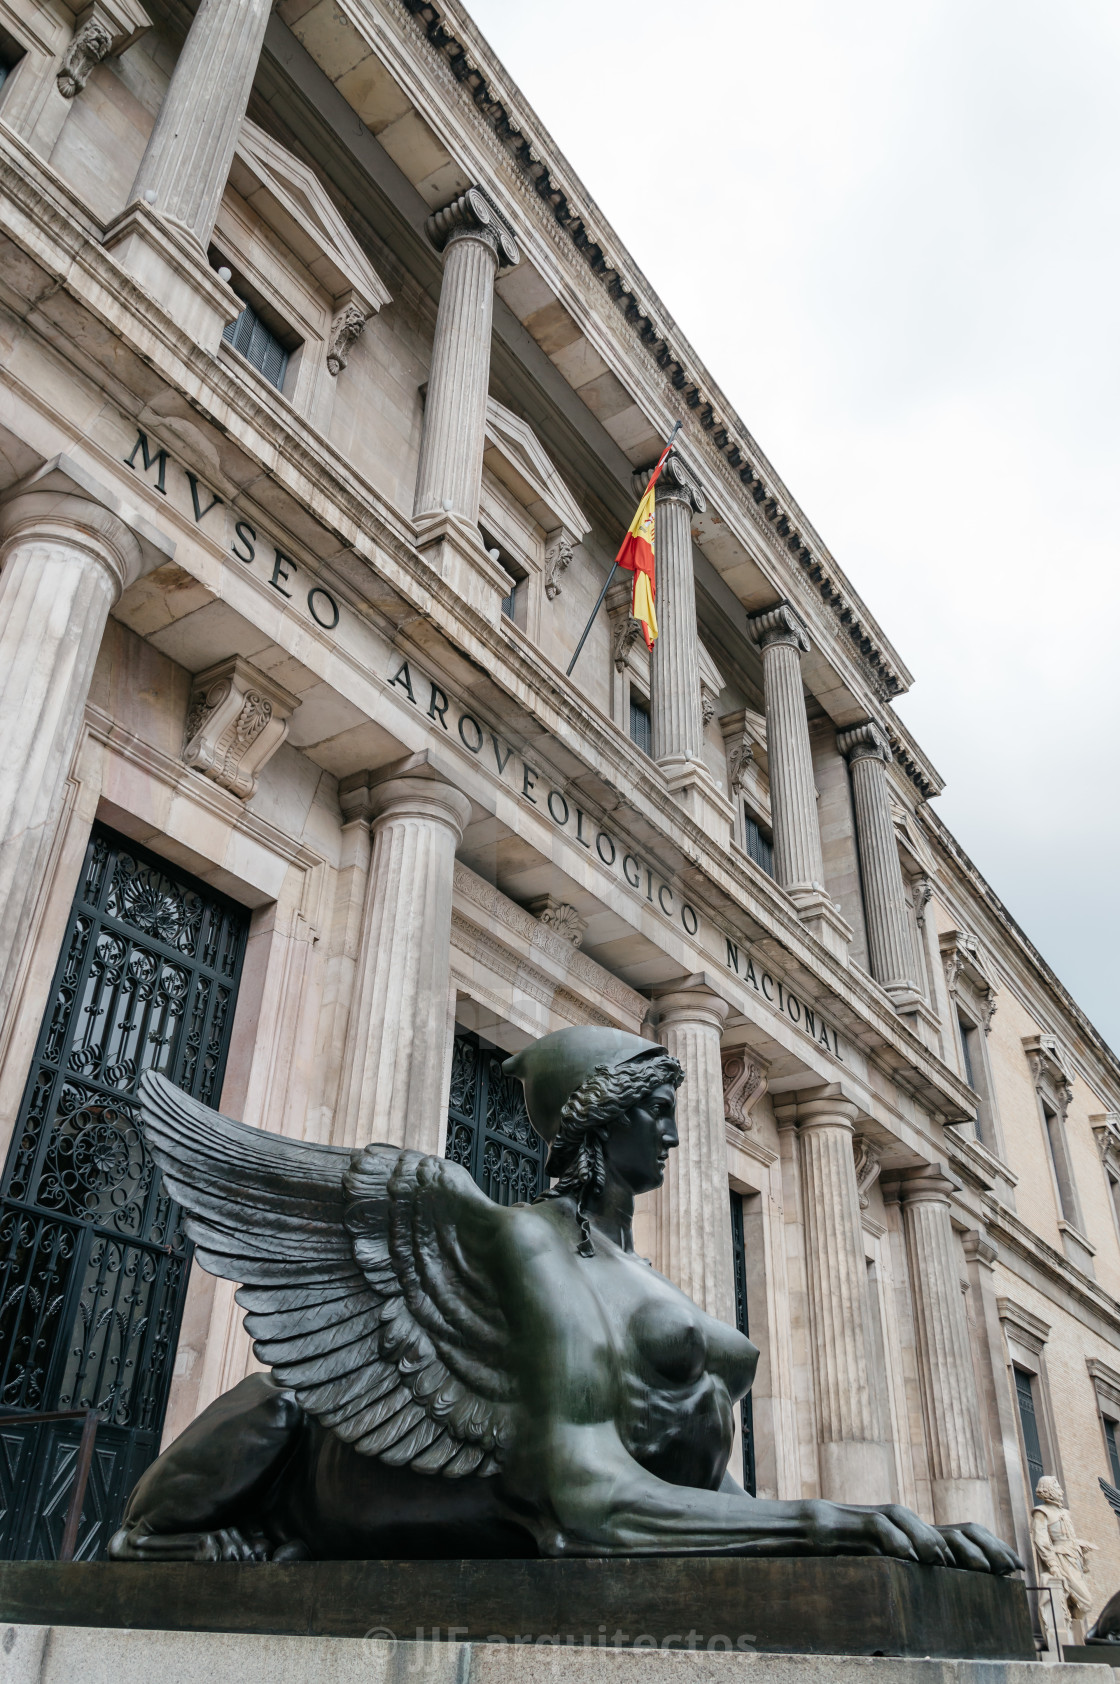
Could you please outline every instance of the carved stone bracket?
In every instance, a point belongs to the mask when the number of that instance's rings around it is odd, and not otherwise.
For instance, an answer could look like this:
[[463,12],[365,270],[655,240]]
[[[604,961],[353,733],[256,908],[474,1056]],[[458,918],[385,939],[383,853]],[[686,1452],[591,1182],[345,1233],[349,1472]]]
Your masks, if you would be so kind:
[[64,54],[56,78],[56,86],[63,99],[71,100],[84,88],[95,65],[103,61],[110,53],[114,38],[107,24],[95,14],[86,20],[76,32]]
[[184,734],[183,761],[244,801],[253,796],[260,771],[287,738],[291,713],[300,705],[299,699],[239,656],[231,657],[195,676]]
[[554,534],[545,549],[544,568],[544,584],[546,595],[549,600],[554,600],[561,592],[560,575],[567,570],[571,562],[576,540],[566,530],[560,530]]
[[355,302],[349,302],[334,317],[331,328],[327,352],[327,366],[330,374],[336,377],[347,364],[349,350],[361,335],[367,322],[367,316]]
[[754,1127],[750,1112],[767,1090],[767,1077],[761,1064],[757,1062],[746,1048],[736,1047],[722,1051],[721,1056],[725,1119],[744,1132]]
[[881,1151],[866,1135],[853,1136],[853,1148],[855,1163],[855,1169],[860,1208],[865,1210],[869,1207],[870,1190],[880,1175],[881,1167]]
[[612,659],[617,670],[622,671],[626,664],[637,639],[641,634],[641,622],[628,615],[619,617],[614,629],[612,640]]
[[587,927],[587,921],[569,904],[549,894],[528,903],[528,909],[546,927],[578,949]]

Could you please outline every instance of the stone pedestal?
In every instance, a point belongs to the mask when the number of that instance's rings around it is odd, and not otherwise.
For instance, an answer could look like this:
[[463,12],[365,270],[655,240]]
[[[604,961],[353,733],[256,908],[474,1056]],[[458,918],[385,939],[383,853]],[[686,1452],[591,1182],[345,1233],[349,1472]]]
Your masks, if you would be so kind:
[[900,1006],[912,1008],[918,993],[916,979],[917,971],[898,849],[891,815],[886,769],[893,756],[885,733],[870,721],[837,735],[838,748],[849,760],[871,969],[873,975]]
[[339,793],[346,818],[366,817],[370,822],[372,849],[362,948],[344,1058],[343,1087],[334,1138],[339,1145],[362,1145],[374,1140],[439,1154],[445,1130],[451,921],[455,852],[470,814],[469,798],[436,775],[421,754],[392,769],[397,773],[374,781],[364,775],[344,780]]
[[901,1199],[918,1345],[919,1366],[926,1424],[935,1521],[944,1525],[972,1519],[993,1528],[995,1521],[962,1280],[965,1270],[964,1258],[952,1226],[949,1197],[957,1185],[938,1165],[927,1173],[908,1176],[896,1187]]
[[86,477],[73,475],[55,463],[41,471],[0,505],[0,715],[4,720],[3,750],[0,754],[0,1026],[5,1020],[44,877],[106,620],[119,595],[157,559],[116,510],[82,492]]
[[858,1109],[835,1090],[826,1089],[774,1108],[779,1121],[795,1115],[800,1137],[807,1276],[817,1413],[821,1496],[840,1502],[874,1503],[890,1501],[890,1457],[873,1380],[876,1343],[872,1335],[865,1255],[853,1146],[853,1124]]
[[825,884],[807,715],[799,657],[810,648],[807,630],[788,602],[750,617],[747,630],[762,651],[771,803],[774,838],[774,872],[777,882],[788,892],[804,922],[830,949],[843,956],[853,934],[829,897]]
[[125,213],[106,232],[105,243],[146,288],[207,349],[216,350],[224,325],[240,312],[241,304],[209,268],[206,251],[229,174],[240,126],[246,111],[273,0],[201,0],[142,158]]
[[708,1313],[733,1326],[736,1319],[720,1039],[730,1006],[701,979],[690,980],[665,992],[655,991],[659,1014],[659,1035],[667,1051],[681,1062],[687,1077],[677,1096],[679,1147],[668,1155],[664,1185],[651,1197],[655,1204],[652,1263]]

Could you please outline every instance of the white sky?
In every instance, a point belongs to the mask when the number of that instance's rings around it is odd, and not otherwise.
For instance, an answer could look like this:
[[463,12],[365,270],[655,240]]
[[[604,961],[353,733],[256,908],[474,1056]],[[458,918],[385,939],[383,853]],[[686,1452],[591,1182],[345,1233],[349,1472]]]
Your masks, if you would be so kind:
[[936,809],[1100,1030],[1120,1049],[1117,700],[1117,547],[1120,211],[1120,7],[1115,0],[882,0],[647,0],[640,6],[569,0],[561,8],[515,0],[467,0],[473,16],[916,675],[898,709],[948,783]]

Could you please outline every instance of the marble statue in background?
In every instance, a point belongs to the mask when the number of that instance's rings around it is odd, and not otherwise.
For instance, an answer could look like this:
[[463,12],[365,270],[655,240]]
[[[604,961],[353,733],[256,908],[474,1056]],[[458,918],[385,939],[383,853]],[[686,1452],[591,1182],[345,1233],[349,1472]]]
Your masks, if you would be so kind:
[[595,1556],[698,1553],[878,1555],[1006,1575],[1021,1566],[1014,1553],[979,1525],[933,1527],[905,1508],[753,1499],[728,1474],[735,1408],[753,1379],[758,1351],[738,1330],[715,1321],[633,1251],[634,1198],[661,1185],[668,1155],[677,1145],[676,1092],[686,1073],[661,1047],[616,1030],[578,1027],[542,1038],[504,1065],[524,1085],[529,1120],[548,1144],[551,1185],[532,1205],[495,1205],[454,1162],[380,1144],[350,1151],[271,1135],[217,1115],[152,1073],[140,1085],[145,1134],[168,1189],[184,1208],[200,1266],[234,1282],[258,1359],[267,1366],[212,1403],[142,1475],[108,1551],[115,1560]]
[[1058,1629],[1055,1634],[1058,1644],[1072,1644],[1072,1622],[1087,1617],[1093,1599],[1089,1581],[1090,1569],[1086,1554],[1098,1547],[1077,1537],[1061,1485],[1054,1477],[1044,1476],[1038,1480],[1035,1490],[1036,1504],[1031,1513],[1031,1532],[1040,1574],[1040,1584],[1053,1590]]

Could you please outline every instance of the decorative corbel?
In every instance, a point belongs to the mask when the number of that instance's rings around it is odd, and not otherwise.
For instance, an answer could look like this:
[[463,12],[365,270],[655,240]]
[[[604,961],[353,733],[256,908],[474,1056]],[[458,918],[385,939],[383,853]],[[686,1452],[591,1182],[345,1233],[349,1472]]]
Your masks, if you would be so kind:
[[329,373],[335,377],[347,366],[349,350],[361,335],[368,319],[368,314],[356,303],[352,301],[344,305],[335,316],[332,322],[327,351],[327,365]]
[[288,736],[290,716],[300,704],[299,699],[238,655],[231,657],[195,676],[184,734],[183,762],[245,801],[253,795],[260,772]]
[[641,622],[628,615],[620,616],[615,626],[612,641],[612,659],[617,670],[621,672],[625,667],[632,649],[641,631]]
[[571,534],[562,529],[553,534],[546,546],[544,560],[544,585],[546,594],[549,600],[554,600],[561,592],[560,575],[567,570],[571,562],[575,545],[575,541]]
[[108,56],[112,47],[113,37],[105,22],[95,15],[88,18],[76,32],[64,54],[56,78],[56,86],[63,99],[72,100],[84,88],[94,67]]
[[855,1163],[855,1169],[860,1208],[865,1211],[869,1205],[871,1188],[880,1175],[881,1167],[881,1152],[867,1135],[853,1136],[853,1148]]
[[750,1112],[767,1090],[767,1078],[762,1066],[753,1058],[748,1048],[736,1047],[722,1051],[721,1056],[725,1119],[744,1132],[754,1127]]

